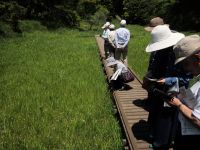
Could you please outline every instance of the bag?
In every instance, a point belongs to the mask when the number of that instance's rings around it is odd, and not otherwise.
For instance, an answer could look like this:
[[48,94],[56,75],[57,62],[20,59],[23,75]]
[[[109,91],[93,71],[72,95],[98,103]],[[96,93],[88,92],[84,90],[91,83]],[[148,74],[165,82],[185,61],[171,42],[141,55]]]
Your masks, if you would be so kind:
[[134,76],[132,72],[129,70],[123,73],[121,73],[121,78],[124,83],[126,83],[130,82],[134,80]]

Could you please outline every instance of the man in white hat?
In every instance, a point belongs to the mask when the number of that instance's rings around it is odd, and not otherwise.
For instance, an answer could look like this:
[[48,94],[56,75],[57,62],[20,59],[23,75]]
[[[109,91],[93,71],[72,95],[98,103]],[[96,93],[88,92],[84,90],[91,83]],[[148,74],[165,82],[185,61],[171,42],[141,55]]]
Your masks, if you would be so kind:
[[109,26],[110,26],[110,22],[106,22],[102,27],[103,31],[102,37],[104,40],[104,44],[105,58],[108,58],[109,54],[109,46],[108,35],[110,31]]
[[108,34],[109,48],[109,54],[111,55],[108,55],[114,57],[115,49],[116,48],[115,43],[115,26],[116,25],[112,24],[109,26],[110,32]]
[[128,52],[128,43],[130,39],[130,34],[129,30],[125,28],[126,24],[126,20],[121,20],[120,24],[120,28],[116,30],[115,37],[115,43],[116,47],[115,54],[115,58],[116,60],[120,60],[122,56],[122,59],[125,65],[128,66],[127,54]]
[[[174,33],[173,34],[167,25],[159,25],[155,27],[154,27],[151,33],[151,41],[146,48],[146,52],[153,53],[151,57],[153,57],[149,65],[149,70],[148,76],[149,78],[158,79],[169,77],[171,77],[171,73],[173,69],[175,58],[173,51],[173,46],[184,37],[184,35],[178,32]],[[171,141],[172,122],[171,122],[175,117],[175,111],[173,108],[167,107],[164,103],[163,98],[159,96],[155,93],[153,93],[153,100],[150,105],[149,116],[150,117],[151,115],[151,124],[150,122],[152,136],[153,138],[153,147],[155,148],[159,148],[168,147]],[[165,92],[166,92],[163,84],[155,84],[154,88],[156,88]],[[146,89],[150,91],[148,92],[152,92],[155,90],[151,89]],[[165,130],[162,129],[165,128]]]
[[178,98],[174,97],[169,103],[179,109],[179,119],[180,123],[179,128],[180,129],[177,135],[177,140],[176,138],[175,144],[176,150],[200,149],[200,142],[199,144],[200,136],[200,79],[200,37],[197,35],[192,35],[186,37],[179,42],[174,46],[174,51],[176,58],[176,59],[175,63],[181,65],[183,69],[187,71],[192,73],[193,75],[197,77],[197,82],[189,89],[182,89],[179,95],[178,94]]

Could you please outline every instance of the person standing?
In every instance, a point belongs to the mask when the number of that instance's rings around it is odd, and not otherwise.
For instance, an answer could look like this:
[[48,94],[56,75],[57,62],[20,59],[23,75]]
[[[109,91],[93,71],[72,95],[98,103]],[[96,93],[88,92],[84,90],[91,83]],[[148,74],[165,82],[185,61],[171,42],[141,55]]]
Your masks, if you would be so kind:
[[108,35],[110,31],[109,26],[110,26],[110,22],[106,22],[102,27],[103,31],[102,37],[104,40],[104,44],[105,58],[108,58],[109,54],[109,46]]
[[[159,79],[170,77],[171,77],[171,74],[170,74],[173,70],[174,63],[175,59],[175,56],[173,50],[173,46],[184,37],[184,35],[180,33],[176,32],[176,33],[171,32],[171,31],[167,25],[159,25],[155,27],[154,28],[151,33],[151,39],[152,39],[148,46],[146,48],[146,52],[150,52],[150,53],[154,52],[152,56],[153,58],[149,65],[149,69],[151,70],[148,75],[148,78]],[[155,91],[154,89],[158,89],[162,91],[167,92],[166,90],[166,86],[162,84],[156,84],[155,82],[155,86],[151,86],[147,90],[151,92],[153,96],[153,99],[150,105],[149,115],[151,115],[152,116],[151,121],[151,131],[153,139],[153,148],[160,149],[167,149],[169,146],[170,142],[173,123],[173,121],[175,118],[175,109],[166,105],[165,105],[163,97],[159,96]],[[162,129],[164,128],[165,130]]]
[[130,32],[129,30],[125,28],[126,24],[126,20],[121,20],[120,24],[120,28],[117,29],[115,35],[115,43],[116,47],[115,54],[115,58],[116,60],[120,60],[122,56],[122,60],[125,65],[128,66],[127,53],[128,55],[128,43],[130,39]]
[[[162,18],[158,17],[154,17],[156,18],[152,18],[149,23],[147,27],[146,25],[145,29],[144,27],[145,31],[151,32],[155,27],[159,25],[163,25],[165,24]],[[155,52],[151,52],[150,54],[149,63],[148,67],[147,72],[144,77],[143,80],[143,88],[145,88],[145,84],[150,84],[148,80],[146,80],[146,77],[153,76],[151,75],[152,73],[152,65],[151,65],[155,58],[154,59],[156,51]],[[146,101],[146,106],[150,106],[150,104],[154,98],[153,93],[149,91],[147,91],[148,93],[148,97]],[[150,113],[148,120],[149,123],[151,124],[152,117]]]
[[109,26],[110,32],[108,34],[109,48],[109,53],[110,55],[108,56],[114,57],[115,53],[115,47],[116,49],[115,42],[115,26],[116,25],[112,24]]
[[199,144],[200,136],[200,37],[197,35],[191,35],[184,38],[180,41],[174,46],[174,51],[176,60],[175,63],[181,65],[184,70],[188,72],[191,72],[193,75],[197,77],[197,82],[189,89],[182,89],[177,97],[173,97],[169,103],[170,104],[175,107],[178,108],[179,112],[179,127],[175,141],[175,145],[174,149],[177,150],[187,150],[191,149],[199,150],[200,148],[200,142]]

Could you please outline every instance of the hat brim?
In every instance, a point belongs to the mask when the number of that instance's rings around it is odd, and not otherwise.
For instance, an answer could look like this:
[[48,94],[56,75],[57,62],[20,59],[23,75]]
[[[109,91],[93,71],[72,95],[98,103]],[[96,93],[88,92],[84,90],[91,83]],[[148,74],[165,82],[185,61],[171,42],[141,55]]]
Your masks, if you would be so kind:
[[[143,29],[149,32],[150,32],[156,27],[154,27],[147,26]],[[162,25],[167,25],[169,28],[169,24],[164,24]]]
[[152,27],[148,26],[144,28],[146,31],[151,32],[152,31],[154,27]]
[[176,65],[177,64],[183,61],[194,54],[198,52],[200,52],[200,47],[196,49],[195,48],[194,52],[187,56],[178,58],[179,59],[176,59],[174,64]]
[[104,29],[106,28],[106,27],[105,25],[100,28]]
[[171,36],[164,40],[159,42],[151,43],[146,47],[146,52],[152,52],[164,49],[170,47],[174,45],[183,38],[185,37],[185,35],[181,33],[171,33]]
[[181,62],[186,59],[186,57],[183,57],[176,59],[175,64],[174,62],[175,65]]

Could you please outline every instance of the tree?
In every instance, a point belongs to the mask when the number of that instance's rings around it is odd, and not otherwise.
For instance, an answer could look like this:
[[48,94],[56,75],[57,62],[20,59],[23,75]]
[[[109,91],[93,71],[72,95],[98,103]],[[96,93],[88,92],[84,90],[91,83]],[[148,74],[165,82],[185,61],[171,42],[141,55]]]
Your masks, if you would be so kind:
[[89,20],[90,26],[90,31],[94,25],[99,26],[99,25],[104,23],[106,20],[108,16],[109,12],[105,7],[100,6],[98,10],[96,11],[94,15],[91,16]]

